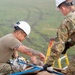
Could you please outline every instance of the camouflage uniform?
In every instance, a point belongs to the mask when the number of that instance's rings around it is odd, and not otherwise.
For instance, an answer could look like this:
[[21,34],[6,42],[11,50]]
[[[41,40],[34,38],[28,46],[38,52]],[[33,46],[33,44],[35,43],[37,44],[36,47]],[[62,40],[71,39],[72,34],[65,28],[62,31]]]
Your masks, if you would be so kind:
[[66,68],[67,74],[65,75],[75,75],[75,55],[74,57],[70,63],[67,69]]
[[[54,41],[53,45],[51,49],[51,53],[47,61],[47,64],[52,65],[53,65],[53,63],[60,55],[64,50],[65,46],[65,44],[69,39],[71,43],[72,42],[74,45],[75,43],[75,11],[73,11],[69,13],[65,18],[58,29],[57,34],[57,36],[54,40]],[[75,62],[74,61],[74,63],[75,63]],[[74,70],[75,70],[75,69],[74,68]]]
[[2,73],[7,74],[5,73],[10,73],[11,70],[12,72],[11,66],[9,64],[5,63],[0,63],[0,75]]

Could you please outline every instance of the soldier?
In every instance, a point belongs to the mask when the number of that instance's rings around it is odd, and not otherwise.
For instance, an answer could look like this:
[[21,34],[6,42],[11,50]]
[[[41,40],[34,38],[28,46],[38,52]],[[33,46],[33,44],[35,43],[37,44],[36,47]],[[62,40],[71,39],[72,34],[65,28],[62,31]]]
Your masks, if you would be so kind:
[[[49,57],[48,58],[47,63],[43,66],[45,70],[46,69],[48,68],[46,67],[51,67],[51,71],[52,69],[52,67],[50,66],[52,66],[54,61],[58,58],[59,58],[60,54],[65,54],[66,50],[75,44],[75,11],[74,2],[71,0],[56,0],[56,6],[62,13],[65,17],[65,18],[62,22],[57,31],[57,35],[54,39],[54,43],[51,49],[51,53]],[[68,66],[67,73],[66,75],[75,75],[75,57],[72,61],[72,63]]]
[[42,53],[31,48],[26,47],[26,46],[21,43],[30,33],[31,29],[30,25],[26,22],[24,21],[20,21],[16,23],[15,23],[14,27],[14,31],[13,32],[6,35],[0,38],[0,73],[3,73],[10,72],[11,68],[9,64],[7,63],[11,56],[13,55],[14,51],[18,51],[31,57],[32,56],[39,56],[42,61],[46,60],[45,59],[45,55]]

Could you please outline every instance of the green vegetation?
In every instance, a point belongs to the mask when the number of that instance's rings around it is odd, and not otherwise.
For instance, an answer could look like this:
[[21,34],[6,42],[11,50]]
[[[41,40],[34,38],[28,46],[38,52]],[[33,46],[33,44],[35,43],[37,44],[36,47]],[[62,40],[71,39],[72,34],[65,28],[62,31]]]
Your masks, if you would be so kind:
[[[63,18],[62,14],[59,12],[57,10],[55,6],[55,1],[53,0],[0,0],[0,37],[1,37],[6,34],[13,31],[13,24],[18,21],[23,20],[27,21],[31,26],[32,30],[30,35],[29,38],[25,39],[27,40],[23,42],[26,46],[30,47],[36,50],[38,50],[44,53],[45,55],[46,53],[50,38],[55,36],[56,34],[56,30],[60,24]],[[73,51],[73,48],[68,51],[68,55],[71,55],[68,57],[70,57],[75,54]]]

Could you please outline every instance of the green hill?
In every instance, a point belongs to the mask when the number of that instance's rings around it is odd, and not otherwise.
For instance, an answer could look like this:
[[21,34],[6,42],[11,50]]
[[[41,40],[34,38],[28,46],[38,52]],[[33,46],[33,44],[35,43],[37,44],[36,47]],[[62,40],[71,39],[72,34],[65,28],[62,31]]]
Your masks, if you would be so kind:
[[[38,50],[44,53],[45,55],[46,53],[50,38],[55,36],[56,34],[56,30],[60,24],[63,18],[62,14],[59,12],[58,11],[55,6],[55,1],[53,0],[0,0],[0,37],[1,37],[8,33],[13,31],[13,25],[15,22],[23,20],[28,22],[31,26],[32,30],[30,35],[28,39],[27,37],[26,39],[23,43],[27,46],[32,48],[36,50]],[[73,50],[70,51],[70,49],[68,53],[70,56],[71,58],[71,55],[75,54],[73,51],[72,53]]]

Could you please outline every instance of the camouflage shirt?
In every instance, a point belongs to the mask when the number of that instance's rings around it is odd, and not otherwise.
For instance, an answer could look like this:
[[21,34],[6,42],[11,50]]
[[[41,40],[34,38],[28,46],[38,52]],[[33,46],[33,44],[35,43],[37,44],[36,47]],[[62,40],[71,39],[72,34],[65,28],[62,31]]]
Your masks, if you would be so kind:
[[51,53],[47,60],[47,64],[52,65],[53,65],[53,63],[60,55],[63,51],[65,47],[65,43],[70,39],[71,39],[71,41],[75,42],[75,11],[73,11],[69,13],[62,22],[57,31],[57,36],[54,40],[54,42],[51,48]]

